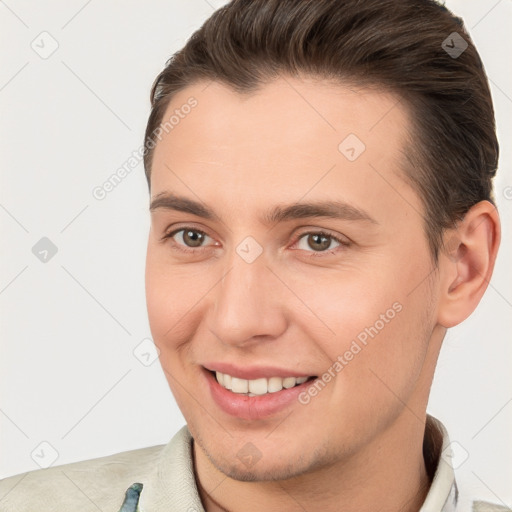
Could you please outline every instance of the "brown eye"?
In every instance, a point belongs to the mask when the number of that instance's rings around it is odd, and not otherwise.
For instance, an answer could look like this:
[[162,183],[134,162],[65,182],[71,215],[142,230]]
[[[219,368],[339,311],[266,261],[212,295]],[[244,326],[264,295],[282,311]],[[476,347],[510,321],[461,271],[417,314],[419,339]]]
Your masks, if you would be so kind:
[[315,250],[323,251],[328,249],[331,244],[331,237],[320,234],[307,234],[307,242],[309,247]]
[[336,246],[332,247],[333,242],[339,245],[344,245],[340,240],[333,236],[326,233],[320,232],[312,232],[308,233],[305,233],[300,236],[297,243],[299,249],[309,251],[313,250],[313,252],[324,252],[330,249],[335,249]]
[[196,249],[206,249],[209,247],[204,245],[205,240],[211,238],[207,234],[200,230],[188,227],[175,230],[165,235],[162,240],[170,239],[174,248],[186,252],[190,252]]
[[326,232],[320,231],[311,231],[300,234],[293,248],[298,249],[305,252],[308,257],[328,257],[334,254],[347,249],[351,246],[351,241],[342,236],[336,236]]
[[205,235],[204,233],[195,230],[185,229],[183,232],[182,238],[185,244],[190,247],[200,247],[202,242],[204,241]]

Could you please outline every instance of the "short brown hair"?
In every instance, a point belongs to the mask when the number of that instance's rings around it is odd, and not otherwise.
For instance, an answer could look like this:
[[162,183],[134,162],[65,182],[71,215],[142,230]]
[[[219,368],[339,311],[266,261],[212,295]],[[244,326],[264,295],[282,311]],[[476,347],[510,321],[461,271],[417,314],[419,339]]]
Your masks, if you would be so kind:
[[[319,77],[330,81],[361,86],[376,86],[394,93],[408,105],[412,121],[403,169],[404,176],[420,195],[424,206],[425,229],[433,257],[436,262],[444,229],[454,226],[474,204],[482,200],[493,202],[492,181],[497,169],[499,152],[491,94],[482,62],[461,20],[443,6],[432,0],[234,0],[214,13],[190,38],[184,47],[168,60],[164,69],[154,81],[150,96],[152,108],[146,129],[144,163],[149,188],[154,143],[149,147],[154,132],[161,123],[169,102],[177,92],[201,80],[213,80],[227,85],[240,94],[248,94],[281,75]],[[468,45],[460,56],[446,51],[455,45],[453,36],[461,47]]]

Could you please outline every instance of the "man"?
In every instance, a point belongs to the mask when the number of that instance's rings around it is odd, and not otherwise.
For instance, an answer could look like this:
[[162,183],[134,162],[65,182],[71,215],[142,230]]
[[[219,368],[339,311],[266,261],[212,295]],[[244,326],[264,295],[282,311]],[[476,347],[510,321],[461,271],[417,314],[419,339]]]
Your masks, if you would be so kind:
[[[11,477],[2,482],[2,510],[232,511],[456,511],[458,491],[446,452],[450,440],[441,422],[425,413],[435,367],[445,332],[469,316],[483,296],[493,270],[500,239],[500,223],[491,192],[499,154],[491,98],[480,59],[460,21],[431,0],[235,0],[214,14],[157,77],[151,93],[152,111],[147,125],[145,163],[150,195],[151,227],[147,249],[146,292],[149,320],[164,372],[187,424],[168,444]],[[500,506],[475,502],[472,510],[507,510]]]

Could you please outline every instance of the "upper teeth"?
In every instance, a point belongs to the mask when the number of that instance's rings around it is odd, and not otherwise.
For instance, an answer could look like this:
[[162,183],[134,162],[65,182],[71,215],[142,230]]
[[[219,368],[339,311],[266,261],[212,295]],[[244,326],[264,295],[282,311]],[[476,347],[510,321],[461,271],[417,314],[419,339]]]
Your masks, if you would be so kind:
[[303,383],[309,378],[307,377],[289,377],[283,378],[279,377],[263,378],[249,380],[237,378],[217,371],[216,374],[216,378],[219,384],[225,388],[235,393],[243,394],[247,393],[251,396],[260,395],[280,391],[284,388],[290,388]]

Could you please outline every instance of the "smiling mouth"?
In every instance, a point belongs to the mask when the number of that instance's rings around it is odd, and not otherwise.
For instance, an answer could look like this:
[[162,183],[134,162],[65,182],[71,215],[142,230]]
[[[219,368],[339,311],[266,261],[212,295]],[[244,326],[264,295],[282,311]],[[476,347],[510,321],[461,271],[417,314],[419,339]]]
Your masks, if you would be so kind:
[[260,378],[251,380],[234,377],[229,374],[207,370],[211,374],[212,374],[220,386],[233,393],[252,397],[275,393],[301,385],[317,378],[317,376],[303,377],[296,377],[292,376],[284,378],[280,377]]

